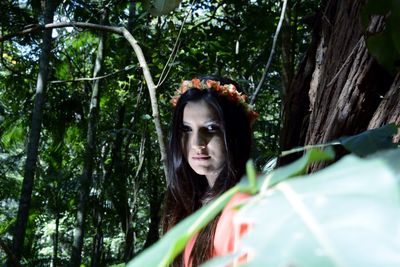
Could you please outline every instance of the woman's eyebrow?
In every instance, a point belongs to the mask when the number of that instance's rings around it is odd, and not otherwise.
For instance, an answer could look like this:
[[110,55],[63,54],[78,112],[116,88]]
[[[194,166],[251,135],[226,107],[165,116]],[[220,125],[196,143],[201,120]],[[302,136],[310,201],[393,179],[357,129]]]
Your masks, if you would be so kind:
[[191,125],[191,123],[184,121],[182,121],[182,124],[185,125]]
[[[201,124],[207,125],[210,124],[220,124],[220,121],[215,119],[211,119],[211,120],[206,121]],[[187,125],[191,125],[191,123],[187,121],[182,121],[182,124]]]
[[207,121],[205,123],[206,125],[211,124],[220,124],[220,121],[218,120],[213,120],[215,119]]

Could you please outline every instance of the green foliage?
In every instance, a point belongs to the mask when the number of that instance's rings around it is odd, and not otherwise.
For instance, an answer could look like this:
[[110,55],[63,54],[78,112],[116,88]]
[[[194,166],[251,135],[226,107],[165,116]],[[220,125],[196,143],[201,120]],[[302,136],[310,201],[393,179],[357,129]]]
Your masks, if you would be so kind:
[[15,217],[13,215],[16,211],[18,207],[18,204],[14,201],[10,199],[3,199],[0,203],[0,208],[1,212],[0,215],[0,234],[1,236],[5,236],[9,230],[9,229],[15,221]]
[[10,150],[18,149],[19,144],[24,141],[26,135],[26,131],[24,125],[23,126],[23,121],[19,120],[5,129],[0,138],[0,142],[2,146],[9,148],[10,148]]
[[368,27],[370,20],[373,15],[378,15],[385,16],[385,28],[381,31],[367,36],[367,46],[370,52],[378,61],[381,64],[394,74],[399,68],[400,52],[400,33],[397,26],[400,25],[400,2],[396,0],[379,1],[377,0],[369,0],[363,9],[362,18],[362,22],[365,29]]

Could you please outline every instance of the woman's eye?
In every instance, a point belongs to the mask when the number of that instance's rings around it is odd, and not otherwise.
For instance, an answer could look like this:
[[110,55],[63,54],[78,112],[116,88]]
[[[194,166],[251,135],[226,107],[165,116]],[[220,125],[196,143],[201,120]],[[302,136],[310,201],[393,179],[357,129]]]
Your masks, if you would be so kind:
[[184,132],[190,132],[191,130],[192,129],[188,126],[184,125],[181,126],[181,131]]
[[220,129],[218,125],[208,125],[206,128],[208,132],[216,132],[220,130],[218,129]]

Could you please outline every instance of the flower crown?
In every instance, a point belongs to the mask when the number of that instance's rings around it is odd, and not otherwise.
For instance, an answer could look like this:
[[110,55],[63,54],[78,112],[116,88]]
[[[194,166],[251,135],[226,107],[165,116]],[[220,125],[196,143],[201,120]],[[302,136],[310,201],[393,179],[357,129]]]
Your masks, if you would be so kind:
[[176,92],[174,96],[172,97],[171,102],[174,107],[176,106],[179,99],[181,95],[185,93],[188,89],[195,88],[200,90],[211,89],[215,91],[220,95],[225,96],[231,101],[240,104],[245,110],[249,117],[250,123],[254,122],[254,120],[258,118],[259,114],[253,110],[253,109],[250,105],[246,103],[247,97],[246,95],[241,93],[237,91],[235,85],[231,84],[227,84],[221,85],[219,81],[211,80],[202,80],[195,78],[191,80],[186,80],[182,81],[180,88]]

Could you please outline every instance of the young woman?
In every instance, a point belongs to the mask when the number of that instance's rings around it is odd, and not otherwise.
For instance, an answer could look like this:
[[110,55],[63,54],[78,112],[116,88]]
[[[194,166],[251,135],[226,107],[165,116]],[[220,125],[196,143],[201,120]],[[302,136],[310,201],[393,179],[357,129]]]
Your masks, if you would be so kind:
[[[180,89],[171,101],[175,107],[169,138],[169,173],[163,221],[163,231],[167,231],[180,221],[236,184],[245,173],[245,165],[249,157],[251,146],[251,122],[257,115],[246,103],[246,96],[240,92],[238,84],[229,79],[212,76],[206,76],[183,82]],[[214,256],[231,252],[233,244],[227,236],[230,230],[226,224],[230,224],[231,214],[221,214],[190,241],[182,255],[176,259],[173,266],[197,266]],[[241,195],[235,198],[240,199]]]

